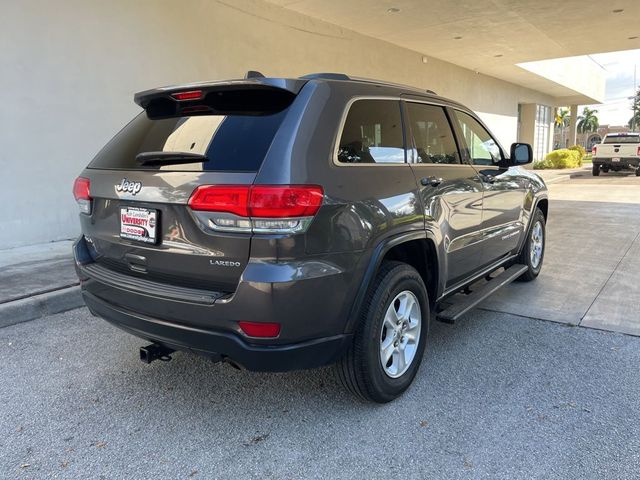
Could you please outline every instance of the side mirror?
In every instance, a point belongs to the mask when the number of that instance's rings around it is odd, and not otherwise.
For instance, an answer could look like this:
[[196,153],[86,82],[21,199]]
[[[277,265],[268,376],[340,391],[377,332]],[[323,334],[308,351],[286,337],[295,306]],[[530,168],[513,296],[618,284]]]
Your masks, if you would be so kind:
[[524,143],[512,143],[510,151],[510,159],[512,165],[522,165],[530,163],[533,161],[533,153],[531,145]]

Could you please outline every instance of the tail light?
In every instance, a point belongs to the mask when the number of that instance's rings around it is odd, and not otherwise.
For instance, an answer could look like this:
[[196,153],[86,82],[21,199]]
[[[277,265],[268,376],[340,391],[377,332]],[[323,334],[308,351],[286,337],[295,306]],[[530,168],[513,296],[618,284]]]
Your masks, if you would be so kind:
[[207,226],[215,230],[228,231],[252,231],[256,233],[298,233],[306,230],[322,204],[323,198],[323,190],[320,186],[308,185],[241,186],[225,185],[206,185],[196,188],[189,201],[190,208],[196,212],[206,212]]
[[90,194],[90,180],[86,178],[82,177],[78,177],[74,182],[73,191],[74,196],[77,203],[79,207],[81,213],[87,214],[91,214],[91,208],[92,198]]
[[640,146],[638,146],[637,149],[636,155],[640,157]]
[[595,144],[592,148],[592,155],[596,155],[597,151],[597,147]]

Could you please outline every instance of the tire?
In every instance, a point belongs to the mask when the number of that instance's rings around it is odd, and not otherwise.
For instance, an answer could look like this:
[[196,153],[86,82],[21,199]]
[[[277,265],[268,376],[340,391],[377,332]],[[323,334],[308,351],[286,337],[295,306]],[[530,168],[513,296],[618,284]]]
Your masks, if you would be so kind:
[[600,174],[600,168],[598,164],[593,164],[592,167],[592,175],[595,176],[599,176]]
[[[345,355],[334,365],[338,379],[347,390],[363,400],[379,403],[386,403],[400,396],[411,384],[420,366],[424,352],[429,327],[430,315],[428,295],[420,274],[412,267],[404,263],[393,261],[383,263],[364,301],[358,325],[352,344]],[[412,300],[418,308],[410,308],[408,320],[401,325],[391,326],[393,322],[385,321],[386,314],[395,321],[397,311],[402,312],[402,305],[411,305]],[[387,343],[386,352],[394,351],[383,367],[383,346]],[[407,338],[411,336],[415,336],[415,343],[411,343]],[[407,363],[405,369],[400,357]],[[419,321],[418,331],[414,324]],[[394,331],[398,335],[392,337]]]
[[[527,266],[528,270],[516,280],[526,282],[534,280],[539,274],[543,264],[546,241],[546,224],[543,212],[538,208],[536,208],[528,231],[526,240],[516,262]],[[532,248],[536,248],[539,253],[536,255],[532,254]],[[537,237],[540,239],[538,243]]]
[[637,167],[635,171],[635,176],[639,176],[640,178],[640,167]]

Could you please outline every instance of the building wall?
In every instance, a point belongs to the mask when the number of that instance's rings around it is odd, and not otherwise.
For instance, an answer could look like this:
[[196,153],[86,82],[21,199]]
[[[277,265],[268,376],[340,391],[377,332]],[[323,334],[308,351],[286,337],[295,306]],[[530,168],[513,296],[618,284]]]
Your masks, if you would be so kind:
[[521,113],[520,142],[529,143],[533,148],[535,141],[536,113],[537,104],[533,103],[521,104]]
[[241,77],[249,69],[259,70],[270,76],[295,76],[316,71],[335,71],[421,86],[460,101],[479,112],[505,146],[517,138],[517,103],[554,104],[551,97],[428,57],[426,64],[421,54],[255,0],[230,1],[220,0],[112,0],[105,2],[78,0],[23,0],[19,2],[3,2],[0,20],[0,106],[1,137],[0,168],[4,182],[0,197],[3,208],[0,248],[74,237],[77,233],[77,210],[70,193],[73,180],[103,144],[140,110],[131,100],[134,92],[152,87],[183,82]]
[[[609,133],[624,133],[632,131],[628,126],[623,126],[601,125],[595,132],[577,133],[576,140],[578,144],[590,150],[593,145],[600,142],[605,135]],[[561,148],[571,146],[569,140],[570,134],[569,127],[560,128],[556,127],[554,130],[554,147]]]

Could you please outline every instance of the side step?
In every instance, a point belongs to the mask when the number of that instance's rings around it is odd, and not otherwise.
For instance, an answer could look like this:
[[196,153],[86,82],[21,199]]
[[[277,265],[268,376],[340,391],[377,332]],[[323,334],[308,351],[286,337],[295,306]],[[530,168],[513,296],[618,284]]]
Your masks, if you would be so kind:
[[447,323],[453,323],[460,317],[501,288],[506,285],[512,282],[519,277],[526,271],[528,267],[522,264],[515,264],[510,267],[471,293],[462,298],[459,302],[453,304],[441,312],[437,314],[437,319]]

